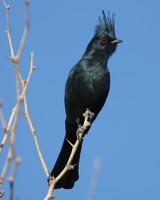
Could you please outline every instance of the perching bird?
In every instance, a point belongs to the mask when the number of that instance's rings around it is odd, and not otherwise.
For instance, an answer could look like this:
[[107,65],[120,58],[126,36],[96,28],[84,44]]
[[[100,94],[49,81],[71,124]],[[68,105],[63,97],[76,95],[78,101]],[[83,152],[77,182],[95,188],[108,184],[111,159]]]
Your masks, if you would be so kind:
[[[103,18],[99,17],[99,23],[96,27],[95,33],[93,37],[89,43],[84,54],[77,64],[72,68],[69,74],[65,89],[65,101],[66,119],[65,124],[66,132],[63,144],[60,153],[53,169],[52,170],[50,175],[55,177],[62,171],[66,164],[70,155],[72,148],[68,141],[74,144],[77,138],[76,132],[77,130],[77,118],[82,125],[84,120],[83,115],[87,108],[94,113],[93,121],[95,120],[98,114],[102,108],[105,102],[109,92],[110,86],[110,73],[108,67],[108,60],[115,51],[118,43],[123,42],[117,39],[115,33],[115,18],[113,14],[111,18],[109,14],[108,14],[107,18],[103,10],[102,12]],[[68,171],[56,185],[55,188],[63,188],[68,189],[73,188],[75,181],[77,181],[79,177],[78,168],[79,170],[79,162],[82,144],[81,143],[77,151],[73,160],[72,165],[75,165],[74,169]]]

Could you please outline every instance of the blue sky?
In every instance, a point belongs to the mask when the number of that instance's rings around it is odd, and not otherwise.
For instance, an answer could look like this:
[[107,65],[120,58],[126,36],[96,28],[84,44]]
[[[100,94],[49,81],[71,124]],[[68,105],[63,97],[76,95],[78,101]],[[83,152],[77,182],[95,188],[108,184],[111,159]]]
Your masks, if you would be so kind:
[[[65,118],[64,105],[64,89],[65,83],[69,70],[81,57],[89,41],[93,36],[95,27],[102,9],[106,11],[116,12],[116,29],[117,37],[125,41],[119,45],[116,52],[109,61],[109,67],[111,74],[111,88],[109,96],[103,109],[89,133],[85,138],[81,157],[80,170],[80,179],[72,190],[56,190],[56,199],[72,199],[83,200],[87,198],[90,181],[92,175],[93,161],[98,156],[101,161],[101,168],[96,191],[95,200],[101,199],[118,200],[143,200],[160,199],[160,147],[159,143],[160,139],[160,109],[159,104],[160,100],[159,85],[160,64],[159,59],[160,29],[159,24],[160,14],[159,10],[160,4],[158,0],[136,0],[132,1],[100,0],[60,1],[31,1],[31,28],[23,56],[20,69],[24,77],[26,76],[29,63],[29,54],[32,49],[35,53],[35,65],[38,67],[32,77],[27,93],[30,111],[48,167],[51,169],[57,157],[64,135],[64,122]],[[43,199],[48,187],[45,176],[39,161],[28,125],[22,114],[18,128],[16,143],[16,147],[17,153],[22,157],[22,163],[17,172],[15,190],[15,197],[25,200],[30,199]],[[15,103],[15,96],[14,73],[13,68],[8,58],[9,52],[7,40],[4,32],[5,28],[5,14],[2,5],[0,5],[0,16],[1,20],[0,29],[0,39],[1,43],[0,60],[0,97],[5,100],[4,113],[7,119],[11,109]],[[15,47],[17,49],[23,31],[24,19],[24,6],[23,1],[13,1],[11,9],[11,25],[12,34]],[[0,169],[1,169],[7,148],[6,148],[1,156]],[[6,183],[4,186],[7,194],[8,186]],[[1,131],[0,138],[4,135]]]

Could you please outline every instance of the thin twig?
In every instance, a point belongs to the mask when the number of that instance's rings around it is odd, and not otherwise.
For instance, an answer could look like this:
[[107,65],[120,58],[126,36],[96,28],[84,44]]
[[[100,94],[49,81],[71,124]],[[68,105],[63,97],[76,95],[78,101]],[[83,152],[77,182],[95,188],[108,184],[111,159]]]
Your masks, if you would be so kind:
[[[11,129],[12,124],[18,108],[19,107],[19,103],[20,103],[18,100],[17,102],[14,108],[13,108],[11,113],[10,116],[9,120],[7,125],[5,125],[3,126],[7,128],[3,129],[5,134],[2,140],[0,147],[0,153],[1,153],[6,142],[8,137],[9,137],[9,133]],[[4,119],[3,119],[2,118],[3,115],[1,111],[1,116],[0,114],[1,118],[1,122],[3,120],[3,121],[4,124]]]
[[7,8],[10,7],[6,2],[5,0],[2,0],[3,6],[4,4],[5,9],[9,9]]
[[9,200],[13,200],[14,194],[14,180],[12,179],[9,180],[10,191]]
[[24,97],[24,102],[25,110],[24,114],[27,120],[32,134],[36,147],[38,154],[40,160],[45,173],[48,178],[49,176],[49,174],[47,166],[43,156],[42,153],[38,140],[36,131],[34,127],[29,113],[28,108],[27,98],[25,94]]
[[[6,175],[9,165],[11,161],[12,158],[14,162],[14,166],[13,169],[9,178],[10,188],[10,199],[13,195],[13,190],[15,175],[17,168],[17,167],[20,163],[20,158],[18,157],[17,156],[14,150],[14,146],[16,133],[16,130],[19,118],[20,109],[20,105],[24,96],[27,86],[28,82],[29,83],[31,75],[31,71],[30,69],[27,79],[27,83],[23,91],[22,89],[22,94],[18,96],[17,102],[16,106],[14,110],[15,113],[13,119],[11,127],[11,136],[9,140],[10,144],[8,154],[6,161],[6,162],[2,171],[1,177],[4,179]],[[33,57],[33,56],[34,55],[30,56]]]
[[35,128],[34,127],[30,116],[28,106],[26,94],[26,88],[30,79],[32,73],[34,69],[33,58],[34,60],[34,55],[35,54],[31,53],[31,59],[30,70],[28,76],[27,81],[24,81],[23,88],[23,93],[22,93],[24,96],[24,116],[25,116],[27,120],[33,137],[36,147],[38,154],[40,160],[45,173],[48,178],[49,176],[49,174],[47,166],[43,156],[42,153],[38,140]]
[[2,2],[4,6],[6,13],[6,25],[7,23],[6,28],[6,32],[8,39],[10,50],[11,56],[9,57],[14,58],[14,51],[11,37],[10,28],[10,15],[9,17],[10,6],[11,5],[7,4],[5,0],[2,0]]
[[1,152],[7,140],[8,136],[7,132],[7,128],[4,116],[3,115],[2,110],[0,110],[0,120],[2,124],[2,129],[4,132],[5,133],[0,144],[0,152]]
[[9,184],[10,188],[10,196],[9,200],[13,200],[14,190],[14,182],[17,169],[18,165],[21,163],[21,159],[17,157],[16,158],[16,159],[14,163],[13,169],[9,178],[8,179]]
[[31,76],[35,68],[33,61],[34,59],[34,52],[31,52],[30,57],[31,57],[30,66],[29,72],[26,80],[21,79],[22,89],[22,94],[20,95],[22,100],[23,98],[24,100],[24,98],[26,91],[28,85],[31,78]]
[[15,56],[12,40],[10,28],[10,5],[6,4],[6,0],[2,0],[3,5],[5,9],[6,15],[6,32],[8,40],[10,52],[10,58],[13,64],[15,69],[16,81],[16,85],[17,99],[16,104],[13,108],[11,113],[7,125],[5,121],[2,113],[0,113],[1,116],[2,128],[5,134],[0,145],[0,152],[1,152],[7,140],[8,137],[9,141],[9,147],[5,162],[0,176],[0,197],[4,194],[1,188],[4,180],[6,177],[7,171],[12,160],[13,162],[13,169],[10,176],[9,181],[10,179],[10,200],[13,199],[13,190],[14,180],[18,164],[20,163],[20,158],[16,155],[14,147],[16,132],[20,111],[20,107],[23,101],[24,95],[26,91],[27,86],[29,82],[31,72],[29,72],[29,75],[27,79],[27,83],[24,88],[23,85],[23,80],[21,76],[21,74],[19,70],[19,61],[21,57],[27,38],[27,37],[29,30],[29,0],[25,0],[26,8],[26,19],[25,26],[21,41],[16,55]]
[[24,49],[28,34],[30,26],[29,19],[29,6],[30,0],[25,0],[26,10],[26,17],[25,15],[26,19],[25,26],[23,34],[21,40],[20,44],[19,49],[16,55],[17,60],[19,60],[22,54],[23,50]]
[[85,113],[83,114],[84,118],[84,122],[83,125],[78,127],[77,132],[78,137],[75,143],[72,147],[72,150],[70,156],[66,165],[59,175],[56,177],[49,177],[49,182],[50,184],[47,195],[45,196],[44,200],[50,200],[54,198],[55,197],[54,192],[54,188],[57,182],[65,175],[68,170],[71,170],[75,167],[72,164],[72,162],[79,146],[84,135],[87,129],[91,126],[91,122],[94,115],[89,109],[86,109]]
[[[6,160],[5,159],[5,163],[2,170],[1,174],[0,178],[1,176],[2,181],[0,185],[1,186],[2,186],[2,184],[6,176],[7,171],[12,157],[11,153],[11,149],[9,149]],[[2,187],[0,187],[0,188],[1,188]]]
[[[14,165],[13,170],[10,176],[10,180],[12,180],[12,185],[14,180],[14,179],[18,164],[20,163],[20,158],[18,157],[17,156],[14,149],[14,145],[16,129],[19,117],[19,110],[17,110],[17,114],[15,116],[13,124],[11,128],[11,131],[12,133],[10,138],[8,133],[8,135],[10,144],[6,160],[2,170],[1,174],[0,178],[1,176],[2,182],[0,184],[0,189],[2,186],[2,184],[5,178],[10,164],[12,160],[14,161]],[[12,193],[12,191],[9,192]]]
[[[14,144],[16,128],[19,116],[20,103],[24,97],[24,95],[26,91],[27,86],[30,80],[31,76],[32,73],[34,68],[33,63],[34,62],[32,61],[31,61],[31,65],[29,73],[27,79],[26,83],[22,91],[22,93],[18,99],[16,105],[12,110],[9,121],[7,127],[4,123],[6,121],[4,121],[2,113],[0,114],[2,122],[3,120],[3,126],[6,127],[5,130],[6,133],[2,141],[0,148],[0,152],[1,152],[7,139],[9,135],[9,131],[12,130],[12,133],[10,141],[11,148],[8,153],[7,159],[6,160],[6,164],[5,164],[1,174],[3,180],[6,175],[7,170],[12,156],[14,156],[15,160],[16,162],[16,157],[13,155],[15,155],[13,144]],[[32,53],[31,52],[31,57],[33,61],[33,59],[34,54]]]
[[0,144],[0,153],[1,153],[8,138],[8,136],[9,135],[5,134],[2,139],[1,143]]

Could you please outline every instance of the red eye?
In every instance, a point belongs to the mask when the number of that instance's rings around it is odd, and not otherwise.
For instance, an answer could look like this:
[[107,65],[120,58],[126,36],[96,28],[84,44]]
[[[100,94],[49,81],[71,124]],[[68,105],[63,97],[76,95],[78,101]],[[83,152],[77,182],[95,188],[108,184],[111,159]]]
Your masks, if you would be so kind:
[[108,42],[108,38],[106,37],[102,37],[100,40],[102,44],[107,44]]

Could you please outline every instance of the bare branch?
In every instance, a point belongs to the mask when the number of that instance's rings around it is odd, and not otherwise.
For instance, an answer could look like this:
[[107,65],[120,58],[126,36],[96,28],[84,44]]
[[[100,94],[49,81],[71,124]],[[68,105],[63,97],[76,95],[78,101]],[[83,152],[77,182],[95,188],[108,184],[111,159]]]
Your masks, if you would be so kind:
[[31,52],[31,56],[30,54],[31,57],[30,68],[27,78],[27,80],[25,80],[21,79],[21,83],[23,88],[22,93],[20,96],[21,96],[21,99],[23,99],[26,92],[27,87],[31,78],[31,76],[35,68],[33,61],[34,59],[34,52]]
[[38,140],[36,131],[33,125],[28,109],[28,105],[26,96],[24,94],[24,100],[25,110],[24,114],[27,120],[32,134],[36,147],[38,154],[40,160],[45,173],[48,178],[49,176],[49,174],[48,169],[43,156],[42,153]]
[[4,116],[3,115],[2,110],[0,110],[0,120],[2,124],[2,129],[4,132],[5,133],[0,144],[0,152],[1,152],[7,140],[8,136],[7,132],[7,128]]
[[5,0],[2,0],[3,6],[4,4],[5,9],[9,9],[10,7],[6,2]]
[[14,58],[14,51],[11,37],[10,28],[10,15],[9,17],[10,6],[11,5],[7,4],[5,0],[2,0],[2,2],[4,6],[6,13],[6,32],[8,39],[10,49],[11,59]]
[[21,159],[17,157],[16,158],[16,159],[14,163],[13,169],[9,178],[8,179],[9,184],[10,188],[10,195],[9,200],[13,200],[14,190],[14,184],[15,176],[17,169],[18,165],[21,163]]
[[17,60],[19,60],[22,54],[23,50],[24,49],[28,34],[30,28],[29,17],[29,6],[30,2],[29,0],[25,0],[26,10],[26,17],[25,15],[26,19],[25,26],[23,34],[21,40],[20,44],[19,49],[16,55]]
[[2,140],[0,147],[0,153],[1,153],[6,142],[9,135],[10,130],[15,116],[17,111],[18,106],[19,108],[19,103],[21,102],[18,101],[15,106],[12,110],[12,112],[11,112],[9,120],[7,126],[2,112],[0,112],[0,116],[2,124],[4,124],[1,126],[5,128],[3,128],[5,134]]
[[68,170],[70,170],[74,169],[74,165],[73,167],[72,162],[79,146],[82,140],[84,135],[87,130],[91,125],[92,119],[94,117],[94,113],[93,113],[88,109],[87,108],[84,114],[83,113],[84,118],[84,122],[83,125],[78,127],[77,132],[77,136],[78,136],[76,141],[74,145],[72,146],[72,150],[70,156],[66,165],[59,175],[56,177],[49,176],[49,184],[50,184],[47,195],[45,196],[44,200],[49,200],[54,198],[55,197],[54,192],[54,188],[57,182],[65,175]]
[[40,160],[45,173],[48,178],[49,174],[48,169],[42,154],[38,140],[35,128],[34,127],[30,116],[28,106],[26,94],[26,88],[28,84],[32,73],[34,69],[33,59],[35,54],[31,53],[31,62],[30,69],[27,80],[28,81],[24,81],[23,87],[23,91],[22,94],[24,97],[24,116],[25,116],[27,120],[33,137],[36,147],[38,154]]
[[[24,95],[32,73],[30,69],[25,86],[21,74],[19,70],[19,60],[21,57],[26,41],[29,30],[29,0],[25,0],[26,10],[26,19],[24,31],[19,47],[19,48],[17,53],[15,57],[10,28],[10,5],[6,4],[6,0],[2,0],[3,5],[5,9],[6,15],[6,32],[9,45],[10,53],[10,58],[13,64],[15,69],[16,81],[16,87],[17,99],[16,104],[13,108],[9,118],[8,123],[6,123],[6,121],[4,117],[2,112],[0,110],[0,119],[2,123],[2,128],[5,134],[0,145],[0,152],[2,152],[4,146],[8,138],[9,142],[9,147],[5,162],[3,166],[2,171],[0,175],[0,197],[4,195],[4,193],[2,190],[2,186],[3,182],[6,178],[6,177],[10,163],[13,161],[13,168],[11,174],[9,178],[10,188],[10,200],[14,199],[13,198],[13,190],[14,180],[17,168],[17,167],[20,163],[20,159],[16,154],[14,147],[15,139],[16,135],[16,131],[20,113],[20,107],[23,101]],[[34,53],[30,56],[33,57]],[[33,58],[32,57],[31,61],[32,62]],[[32,71],[33,71],[33,67],[32,67]],[[31,63],[32,66],[34,65]]]
[[1,175],[1,177],[0,175],[2,182],[1,180],[0,189],[1,187],[3,182],[6,176],[7,171],[12,157],[11,152],[11,150],[9,149],[6,160],[5,159],[5,163],[2,170]]

